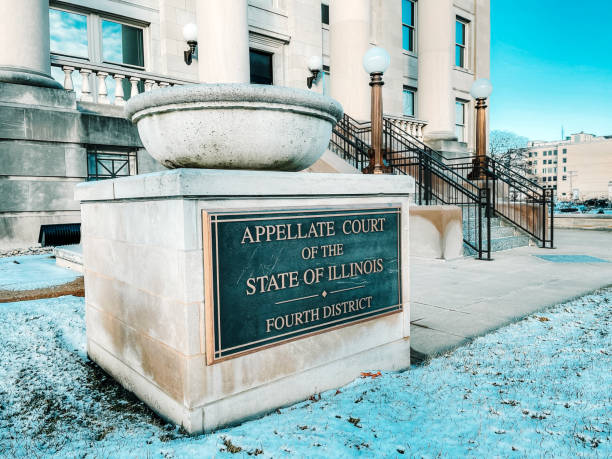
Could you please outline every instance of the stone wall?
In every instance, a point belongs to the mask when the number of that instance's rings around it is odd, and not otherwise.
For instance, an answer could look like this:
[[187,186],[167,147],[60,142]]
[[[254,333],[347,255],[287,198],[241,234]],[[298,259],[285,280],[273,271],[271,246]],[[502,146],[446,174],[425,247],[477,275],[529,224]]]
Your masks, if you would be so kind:
[[63,90],[0,83],[0,197],[0,248],[25,247],[37,244],[40,224],[76,223],[80,221],[78,202],[74,200],[74,186],[87,179],[87,150],[93,146],[112,149],[117,147],[138,150],[138,171],[142,173],[163,169],[143,150],[136,127],[122,116],[111,116],[87,111],[76,102],[74,93]]

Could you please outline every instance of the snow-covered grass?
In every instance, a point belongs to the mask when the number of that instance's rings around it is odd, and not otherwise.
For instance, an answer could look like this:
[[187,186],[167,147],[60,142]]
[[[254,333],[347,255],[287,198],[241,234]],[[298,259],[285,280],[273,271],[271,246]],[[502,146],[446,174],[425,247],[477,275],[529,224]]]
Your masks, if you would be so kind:
[[17,256],[0,258],[0,290],[30,290],[50,287],[63,284],[74,280],[82,274],[57,266],[55,262],[55,258],[47,254],[43,255]]
[[316,394],[309,400],[243,424],[208,435],[189,437],[179,429],[164,423],[86,358],[82,298],[68,297],[0,305],[0,455],[91,457],[205,457],[225,455],[274,457],[285,456],[308,457],[396,456],[445,457],[612,457],[610,437],[612,383],[611,334],[612,289],[606,289],[548,310],[480,338],[458,350],[401,373],[383,373],[381,377],[359,379],[337,391]]

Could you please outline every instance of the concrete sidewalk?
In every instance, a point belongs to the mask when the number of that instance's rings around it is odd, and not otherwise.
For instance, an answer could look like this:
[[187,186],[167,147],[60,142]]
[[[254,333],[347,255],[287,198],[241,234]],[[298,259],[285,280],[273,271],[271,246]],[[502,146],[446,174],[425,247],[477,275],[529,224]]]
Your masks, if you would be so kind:
[[[559,230],[555,234],[555,249],[542,249],[535,247],[524,247],[491,254],[495,260],[490,262],[466,258],[448,261],[411,258],[411,338],[412,360],[416,362],[452,349],[474,338],[542,309],[552,306],[612,284],[612,231]],[[537,255],[551,256],[570,255],[554,261],[538,258]],[[598,262],[577,255],[596,257],[607,262]]]

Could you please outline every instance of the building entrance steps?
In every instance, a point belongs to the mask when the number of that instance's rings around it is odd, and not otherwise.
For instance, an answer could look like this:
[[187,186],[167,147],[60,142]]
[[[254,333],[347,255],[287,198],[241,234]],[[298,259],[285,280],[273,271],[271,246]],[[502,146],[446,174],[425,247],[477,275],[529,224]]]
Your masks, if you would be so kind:
[[[557,249],[543,249],[536,246],[528,246],[509,251],[499,252],[494,255],[496,263],[485,263],[468,257],[447,261],[411,258],[411,357],[413,362],[426,359],[453,349],[483,334],[518,320],[527,315],[580,296],[598,289],[612,285],[612,232],[598,232],[579,230],[558,230],[555,234]],[[541,259],[539,255],[568,255],[563,262]],[[600,260],[594,262],[589,256]]]

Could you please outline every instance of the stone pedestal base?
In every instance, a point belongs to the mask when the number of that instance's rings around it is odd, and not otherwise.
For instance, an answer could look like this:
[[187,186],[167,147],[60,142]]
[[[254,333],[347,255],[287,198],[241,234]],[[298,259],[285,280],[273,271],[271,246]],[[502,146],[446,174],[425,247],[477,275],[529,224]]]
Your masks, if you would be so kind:
[[[410,363],[409,277],[408,272],[409,233],[408,229],[409,195],[414,189],[414,180],[407,176],[381,176],[178,169],[170,171],[78,185],[76,196],[81,202],[83,252],[86,290],[87,346],[90,357],[161,416],[183,426],[190,432],[208,431],[247,419],[307,398],[313,394],[346,384],[365,371],[406,369]],[[332,206],[384,207],[392,204],[399,207],[402,268],[400,272],[403,309],[394,313],[312,335],[207,365],[205,277],[202,223],[202,211],[324,208]],[[237,259],[235,264],[248,263]]]

